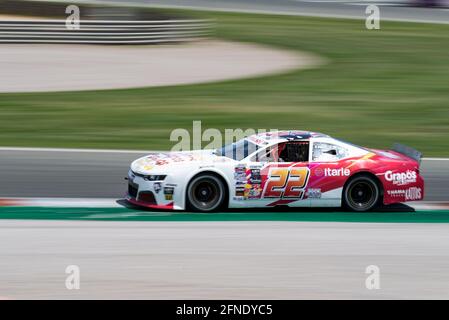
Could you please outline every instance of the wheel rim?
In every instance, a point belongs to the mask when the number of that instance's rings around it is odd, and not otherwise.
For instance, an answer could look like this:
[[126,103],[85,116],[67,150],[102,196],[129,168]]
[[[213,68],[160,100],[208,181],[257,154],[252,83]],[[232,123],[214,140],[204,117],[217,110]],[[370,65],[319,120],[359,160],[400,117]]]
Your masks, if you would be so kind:
[[193,206],[199,209],[204,211],[211,210],[215,209],[220,203],[222,198],[221,191],[219,185],[216,181],[209,179],[200,179],[193,182],[190,191],[190,199]]
[[361,211],[370,209],[375,203],[377,198],[377,189],[371,182],[365,181],[357,181],[350,185],[348,192],[348,201],[351,207],[357,210]]

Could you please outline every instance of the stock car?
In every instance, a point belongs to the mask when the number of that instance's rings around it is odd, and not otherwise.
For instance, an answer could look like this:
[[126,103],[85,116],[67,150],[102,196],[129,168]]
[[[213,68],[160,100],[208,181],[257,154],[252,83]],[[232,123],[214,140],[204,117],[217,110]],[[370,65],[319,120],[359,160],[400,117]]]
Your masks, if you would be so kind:
[[133,162],[128,173],[128,187],[127,200],[134,205],[157,209],[185,210],[201,212],[209,212],[226,208],[247,208],[280,206],[299,207],[344,207],[350,210],[364,212],[375,208],[380,205],[420,200],[424,198],[424,181],[420,173],[421,153],[405,145],[395,144],[391,150],[379,150],[362,147],[319,133],[303,131],[278,131],[255,134],[216,150],[207,150],[151,153]]

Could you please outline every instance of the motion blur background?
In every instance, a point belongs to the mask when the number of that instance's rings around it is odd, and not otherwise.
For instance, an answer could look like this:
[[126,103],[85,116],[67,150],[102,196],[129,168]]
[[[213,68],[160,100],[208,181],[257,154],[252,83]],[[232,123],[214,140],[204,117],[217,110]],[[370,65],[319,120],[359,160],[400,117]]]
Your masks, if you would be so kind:
[[[211,24],[200,41],[165,44],[160,43],[132,49],[145,53],[138,55],[120,55],[125,46],[108,46],[99,50],[97,46],[53,45],[43,52],[25,44],[0,44],[2,76],[0,80],[0,146],[143,149],[169,149],[173,143],[169,141],[170,132],[176,128],[191,129],[193,120],[202,120],[204,128],[256,128],[299,129],[319,131],[366,146],[388,149],[394,141],[407,144],[423,152],[425,156],[449,156],[449,96],[448,92],[449,74],[449,12],[444,2],[382,1],[378,2],[352,1],[265,1],[261,0],[221,1],[192,0],[186,1],[142,1],[140,10],[138,4],[122,3],[120,9],[112,8],[89,10],[81,5],[81,20],[133,20],[190,19],[207,20]],[[1,0],[0,5],[3,20],[46,19],[66,19],[65,6],[78,3],[73,1],[49,7],[48,3]],[[254,62],[250,52],[237,57],[239,48],[235,48],[236,42],[284,52],[287,56],[258,56],[255,49],[253,58],[261,63],[248,75],[251,79],[216,81],[222,79],[246,77],[241,74],[225,73],[230,69],[241,69]],[[365,26],[366,6],[373,3],[380,5],[380,30],[367,30]],[[72,90],[56,87],[60,92],[31,92],[37,84],[41,86],[38,91],[54,91],[52,87],[44,87],[53,80],[60,85],[71,78],[77,79]],[[298,60],[274,70],[272,75],[257,76],[257,68],[295,59],[295,53]],[[120,88],[120,81],[126,82],[124,90],[96,90],[104,78],[115,78],[111,88]],[[205,47],[209,40],[220,41],[217,50],[197,52],[191,46]],[[97,63],[103,55],[108,66],[97,69],[85,61],[91,57]],[[320,61],[303,71],[304,53]],[[145,83],[145,77],[168,78],[166,82]],[[137,59],[138,65],[126,73],[127,62]],[[142,68],[146,71],[133,81],[132,72]],[[6,39],[10,42],[18,35],[9,33]],[[84,81],[90,90],[77,92],[82,87]],[[194,51],[176,51],[187,45]],[[322,16],[350,17],[354,19],[326,18]],[[50,52],[58,58],[43,59]],[[26,78],[33,82],[30,87],[25,86]],[[192,70],[203,70],[200,75],[192,74]],[[209,80],[213,83],[187,84]],[[181,77],[184,81],[171,80],[170,72],[175,79]],[[120,69],[115,73],[108,75],[110,69]],[[180,64],[169,68],[175,59]],[[166,54],[174,59],[163,60]],[[106,76],[96,79],[100,73]],[[168,47],[167,51],[156,51]]]

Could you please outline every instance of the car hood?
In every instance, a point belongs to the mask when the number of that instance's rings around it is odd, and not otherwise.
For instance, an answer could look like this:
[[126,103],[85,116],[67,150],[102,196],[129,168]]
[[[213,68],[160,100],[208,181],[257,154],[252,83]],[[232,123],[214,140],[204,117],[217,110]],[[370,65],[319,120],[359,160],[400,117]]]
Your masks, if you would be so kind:
[[160,169],[166,170],[168,167],[186,165],[187,163],[192,164],[196,163],[207,164],[221,162],[234,162],[234,160],[226,157],[218,156],[215,154],[215,150],[201,150],[197,151],[164,152],[151,153],[134,161],[131,165],[131,170],[137,173],[146,174],[160,171]]

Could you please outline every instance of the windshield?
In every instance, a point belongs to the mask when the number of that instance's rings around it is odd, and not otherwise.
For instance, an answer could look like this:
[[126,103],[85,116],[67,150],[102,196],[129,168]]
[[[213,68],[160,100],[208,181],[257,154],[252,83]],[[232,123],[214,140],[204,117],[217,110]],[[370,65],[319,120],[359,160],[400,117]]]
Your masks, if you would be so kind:
[[217,150],[217,155],[226,157],[231,158],[235,160],[240,161],[247,157],[251,154],[259,149],[259,146],[250,141],[246,139],[243,139],[233,143],[225,146]]

